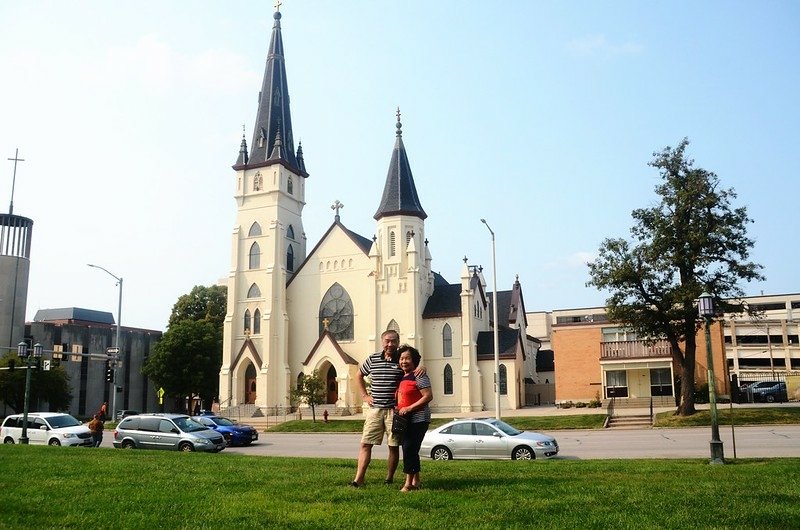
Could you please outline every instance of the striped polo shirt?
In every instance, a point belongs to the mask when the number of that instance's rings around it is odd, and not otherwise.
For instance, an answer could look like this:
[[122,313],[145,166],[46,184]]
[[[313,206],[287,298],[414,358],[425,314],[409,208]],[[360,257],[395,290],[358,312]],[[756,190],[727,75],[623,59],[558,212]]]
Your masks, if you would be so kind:
[[396,360],[390,361],[386,361],[384,352],[380,351],[371,355],[362,363],[360,370],[363,376],[371,376],[371,384],[370,393],[373,399],[373,408],[394,408],[396,404],[395,394],[400,380],[404,373]]

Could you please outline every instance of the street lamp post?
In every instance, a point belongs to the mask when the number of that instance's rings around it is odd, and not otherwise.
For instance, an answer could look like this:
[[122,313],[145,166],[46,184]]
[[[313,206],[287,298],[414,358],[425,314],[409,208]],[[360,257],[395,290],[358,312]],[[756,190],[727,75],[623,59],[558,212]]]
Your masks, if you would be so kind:
[[23,424],[21,437],[19,439],[19,444],[28,444],[29,440],[27,436],[28,417],[29,409],[30,389],[32,362],[35,359],[41,359],[43,348],[40,343],[36,343],[31,351],[25,342],[20,342],[17,349],[19,358],[26,361],[26,377],[24,394],[23,417]]
[[710,442],[710,446],[711,464],[724,464],[723,443],[720,438],[717,413],[715,381],[710,329],[714,313],[713,298],[710,294],[704,292],[699,296],[698,303],[698,310],[699,314],[705,321],[705,336],[708,372],[708,384],[711,419],[712,438]]
[[493,322],[494,370],[495,396],[495,413],[497,421],[501,419],[500,402],[500,382],[499,359],[498,302],[498,296],[496,274],[496,253],[495,234],[489,226],[485,219],[480,220],[487,228],[491,234],[492,250],[493,282]]
[[[90,267],[99,269],[105,272],[115,279],[119,288],[118,304],[118,308],[115,339],[114,347],[118,349],[113,362],[115,365],[121,351],[120,339],[121,327],[121,311],[122,303],[123,279],[115,275],[103,267],[98,265],[90,264],[86,264]],[[112,394],[111,399],[111,417],[112,421],[116,419],[116,368],[114,368],[114,374],[111,383],[111,390]]]

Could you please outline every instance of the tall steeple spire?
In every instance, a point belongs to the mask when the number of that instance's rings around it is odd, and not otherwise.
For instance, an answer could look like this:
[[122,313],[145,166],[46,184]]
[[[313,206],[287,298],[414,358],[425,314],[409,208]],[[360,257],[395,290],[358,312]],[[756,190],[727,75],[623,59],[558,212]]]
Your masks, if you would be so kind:
[[413,177],[404,145],[402,139],[402,124],[400,119],[401,113],[397,108],[396,138],[381,202],[374,219],[378,220],[389,215],[412,215],[424,220],[427,216],[420,203],[415,186]]
[[[298,164],[294,148],[285,62],[280,23],[281,13],[277,11],[273,14],[274,20],[262,87],[259,97],[258,108],[248,165],[252,166],[261,165],[268,161],[273,164],[277,159],[301,174],[305,174]],[[276,160],[272,156],[275,152],[276,138],[280,139],[279,156]]]

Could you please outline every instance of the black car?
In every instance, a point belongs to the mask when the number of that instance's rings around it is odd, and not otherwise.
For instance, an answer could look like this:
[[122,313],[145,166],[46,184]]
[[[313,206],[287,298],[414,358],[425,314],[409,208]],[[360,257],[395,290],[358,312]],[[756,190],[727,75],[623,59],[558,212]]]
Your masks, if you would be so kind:
[[749,386],[748,391],[752,393],[753,401],[760,402],[765,402],[772,403],[776,401],[783,402],[787,401],[788,397],[786,383],[778,381],[762,381]]

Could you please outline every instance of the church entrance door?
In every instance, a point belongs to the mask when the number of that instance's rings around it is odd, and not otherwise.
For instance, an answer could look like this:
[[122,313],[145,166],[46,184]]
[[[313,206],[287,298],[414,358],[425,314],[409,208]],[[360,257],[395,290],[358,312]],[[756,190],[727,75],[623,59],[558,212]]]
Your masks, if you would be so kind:
[[256,401],[256,372],[255,368],[252,364],[248,366],[245,375],[245,404],[254,404]]
[[336,378],[336,372],[335,368],[331,365],[327,373],[326,381],[327,387],[327,404],[335,404],[338,399],[338,384]]

